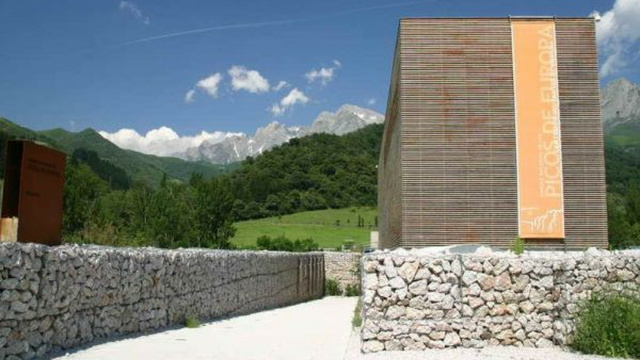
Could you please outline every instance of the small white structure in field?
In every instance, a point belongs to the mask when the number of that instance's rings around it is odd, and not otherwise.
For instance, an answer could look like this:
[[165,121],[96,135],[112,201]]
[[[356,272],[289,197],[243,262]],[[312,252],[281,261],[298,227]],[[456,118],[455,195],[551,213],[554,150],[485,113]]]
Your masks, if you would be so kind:
[[379,232],[377,231],[371,231],[370,234],[370,247],[374,249],[378,249],[379,245]]

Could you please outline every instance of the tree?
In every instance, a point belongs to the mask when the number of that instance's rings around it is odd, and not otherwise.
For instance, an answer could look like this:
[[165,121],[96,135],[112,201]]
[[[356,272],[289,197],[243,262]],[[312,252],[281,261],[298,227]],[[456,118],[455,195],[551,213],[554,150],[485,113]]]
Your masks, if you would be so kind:
[[169,183],[157,190],[152,194],[149,206],[149,219],[147,231],[150,237],[158,247],[165,248],[175,248],[181,246],[187,247],[191,245],[191,232],[193,220],[193,213],[189,188],[181,184]]
[[101,179],[85,164],[74,161],[70,161],[66,168],[65,177],[63,227],[63,232],[68,234],[82,230],[92,219],[98,208],[97,205],[100,197],[108,192],[108,186],[106,182]]
[[233,222],[233,210],[234,200],[228,182],[223,179],[211,179],[210,181],[198,183],[195,187],[195,195],[194,202],[196,223],[195,223],[197,247],[230,248],[231,246],[229,240],[235,233],[236,229],[232,226]]

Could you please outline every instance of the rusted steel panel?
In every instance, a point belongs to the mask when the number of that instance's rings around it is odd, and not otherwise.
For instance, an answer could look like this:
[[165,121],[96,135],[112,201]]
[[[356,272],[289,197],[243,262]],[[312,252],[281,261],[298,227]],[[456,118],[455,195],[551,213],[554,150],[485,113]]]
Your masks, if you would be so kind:
[[7,166],[5,172],[5,185],[3,192],[2,217],[18,217],[18,242],[31,242],[49,245],[58,245],[61,241],[64,179],[64,171],[66,163],[66,155],[53,149],[27,141],[17,140],[7,142]]
[[[511,18],[464,19],[441,18],[437,19],[402,19],[400,24],[379,168],[380,243],[382,247],[442,245],[471,242],[506,247],[518,235],[517,178],[515,114]],[[550,248],[581,248],[585,246],[606,246],[606,218],[603,156],[598,93],[593,19],[556,19],[556,27],[562,149],[566,240],[537,239],[529,244]],[[392,230],[400,228],[400,236]]]

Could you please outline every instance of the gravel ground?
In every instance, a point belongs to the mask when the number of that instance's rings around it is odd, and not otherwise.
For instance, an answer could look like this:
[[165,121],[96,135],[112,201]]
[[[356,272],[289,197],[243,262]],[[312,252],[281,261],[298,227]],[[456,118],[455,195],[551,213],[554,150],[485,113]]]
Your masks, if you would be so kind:
[[602,357],[581,355],[554,348],[547,349],[504,347],[490,347],[482,349],[454,349],[360,354],[359,334],[351,329],[351,321],[357,298],[328,297],[323,299],[287,307],[205,324],[196,329],[184,328],[117,340],[86,348],[55,358],[84,360],[101,359],[152,359],[156,360],[175,359],[258,360],[272,359],[293,360],[313,359],[340,360],[413,360],[421,359],[456,360],[482,360],[486,359],[509,360],[583,360],[612,359]]

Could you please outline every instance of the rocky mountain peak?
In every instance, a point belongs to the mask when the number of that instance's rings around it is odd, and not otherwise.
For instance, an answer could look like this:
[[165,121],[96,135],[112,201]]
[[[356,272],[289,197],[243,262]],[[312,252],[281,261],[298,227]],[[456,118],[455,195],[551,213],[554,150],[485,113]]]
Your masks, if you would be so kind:
[[286,126],[274,120],[266,125],[257,129],[254,136],[239,135],[227,137],[218,142],[206,141],[196,147],[189,148],[185,153],[177,155],[188,160],[203,160],[215,163],[227,163],[242,160],[246,157],[256,155],[288,141],[293,138],[300,137],[314,133],[326,133],[340,135],[357,130],[365,126],[376,123],[384,122],[384,116],[374,111],[345,103],[334,113],[325,110],[317,116],[310,127],[304,126]]
[[369,123],[379,123],[384,121],[384,116],[372,110],[364,108],[359,107],[355,105],[345,104],[340,107],[336,113],[337,117],[343,116],[347,114],[353,114],[365,121]]
[[311,133],[330,133],[340,135],[350,132],[371,124],[384,122],[384,116],[374,111],[349,104],[344,104],[334,113],[324,111],[320,113],[313,123],[310,130]]
[[619,124],[631,121],[635,118],[640,117],[640,86],[632,83],[628,79],[621,78],[612,81],[605,87],[601,94],[602,117],[605,129],[609,129]]

